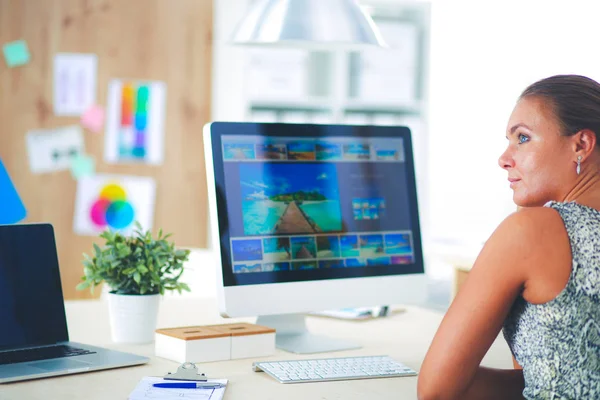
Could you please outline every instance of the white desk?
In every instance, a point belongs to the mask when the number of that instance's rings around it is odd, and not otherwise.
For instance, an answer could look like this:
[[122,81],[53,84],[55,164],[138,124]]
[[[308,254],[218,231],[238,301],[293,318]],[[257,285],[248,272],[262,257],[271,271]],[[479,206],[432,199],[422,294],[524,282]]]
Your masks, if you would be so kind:
[[[147,365],[0,385],[0,400],[54,399],[59,400],[86,399],[93,400],[109,400],[126,399],[142,376],[163,375],[168,372],[174,372],[179,364],[163,359],[153,357],[153,344],[141,345],[118,345],[111,342],[108,321],[108,308],[105,301],[68,301],[66,307],[71,340],[152,357]],[[407,312],[376,320],[358,322],[309,317],[308,326],[311,331],[336,337],[355,340],[363,345],[363,349],[301,356],[277,350],[275,355],[260,359],[273,359],[308,358],[363,355],[389,355],[418,371],[429,345],[442,318],[442,314],[424,309],[408,307]],[[251,366],[254,359],[236,360],[199,364],[199,370],[210,377],[230,379],[224,399],[290,400],[323,399],[416,399],[416,377],[389,378],[318,383],[280,384],[265,374],[253,372]],[[230,320],[220,318],[216,310],[215,300],[203,298],[175,298],[165,298],[160,307],[158,327],[167,327],[221,323],[240,321],[254,322],[253,319]],[[499,336],[482,363],[488,367],[512,368],[511,355],[503,339]]]

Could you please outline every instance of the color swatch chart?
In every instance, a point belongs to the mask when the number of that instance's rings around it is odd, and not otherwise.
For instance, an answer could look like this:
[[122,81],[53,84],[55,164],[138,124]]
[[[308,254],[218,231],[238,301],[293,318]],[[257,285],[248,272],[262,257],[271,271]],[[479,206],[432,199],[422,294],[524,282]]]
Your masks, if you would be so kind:
[[142,159],[146,158],[148,137],[148,106],[150,94],[149,86],[142,84],[137,86],[131,83],[127,83],[122,86],[121,95],[121,113],[119,135],[119,155],[123,158]]

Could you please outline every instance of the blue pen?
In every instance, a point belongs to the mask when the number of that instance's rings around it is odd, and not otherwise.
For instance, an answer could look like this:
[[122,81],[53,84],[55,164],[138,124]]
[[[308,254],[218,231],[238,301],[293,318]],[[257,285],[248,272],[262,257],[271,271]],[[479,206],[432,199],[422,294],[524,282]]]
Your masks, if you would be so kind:
[[221,383],[217,382],[176,382],[168,383],[164,382],[162,383],[154,383],[152,387],[165,388],[171,388],[176,389],[174,388],[185,389],[212,389],[224,387]]

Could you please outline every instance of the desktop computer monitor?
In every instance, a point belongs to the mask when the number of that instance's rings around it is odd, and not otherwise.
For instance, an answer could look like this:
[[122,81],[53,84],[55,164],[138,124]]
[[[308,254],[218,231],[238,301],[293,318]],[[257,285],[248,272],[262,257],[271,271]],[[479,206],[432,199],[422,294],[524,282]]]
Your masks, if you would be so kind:
[[299,353],[310,353],[359,347],[336,339],[314,336],[307,331],[304,316],[308,312],[339,308],[415,303],[425,300],[426,289],[415,177],[410,130],[406,127],[227,122],[211,122],[204,127],[204,144],[207,175],[212,238],[218,261],[218,301],[221,315],[228,317],[258,316],[257,323],[276,328],[276,347]]

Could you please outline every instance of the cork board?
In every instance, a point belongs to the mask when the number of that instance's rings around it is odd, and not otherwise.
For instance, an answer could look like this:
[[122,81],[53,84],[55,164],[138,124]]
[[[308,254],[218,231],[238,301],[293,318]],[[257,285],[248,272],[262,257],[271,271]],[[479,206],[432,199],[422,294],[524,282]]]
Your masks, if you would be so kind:
[[173,240],[181,247],[203,248],[207,246],[207,223],[206,180],[203,155],[202,126],[210,119],[213,3],[209,0],[0,0],[0,45],[22,39],[27,42],[32,58],[28,65],[10,68],[0,59],[0,156],[28,211],[25,222],[50,222],[55,229],[65,299],[91,298],[89,291],[75,291],[82,274],[82,253],[91,251],[93,242],[101,242],[93,236],[77,236],[73,230],[76,182],[68,170],[34,175],[29,168],[25,135],[29,130],[55,128],[79,123],[79,118],[56,116],[53,111],[53,60],[56,53],[94,53],[98,55],[97,103],[105,108],[109,80],[114,79],[162,80],[167,84],[164,163],[156,166],[143,164],[108,164],[104,162],[104,133],[84,133],[86,152],[96,159],[96,172],[153,177],[156,182],[156,198],[153,227],[174,233]]

